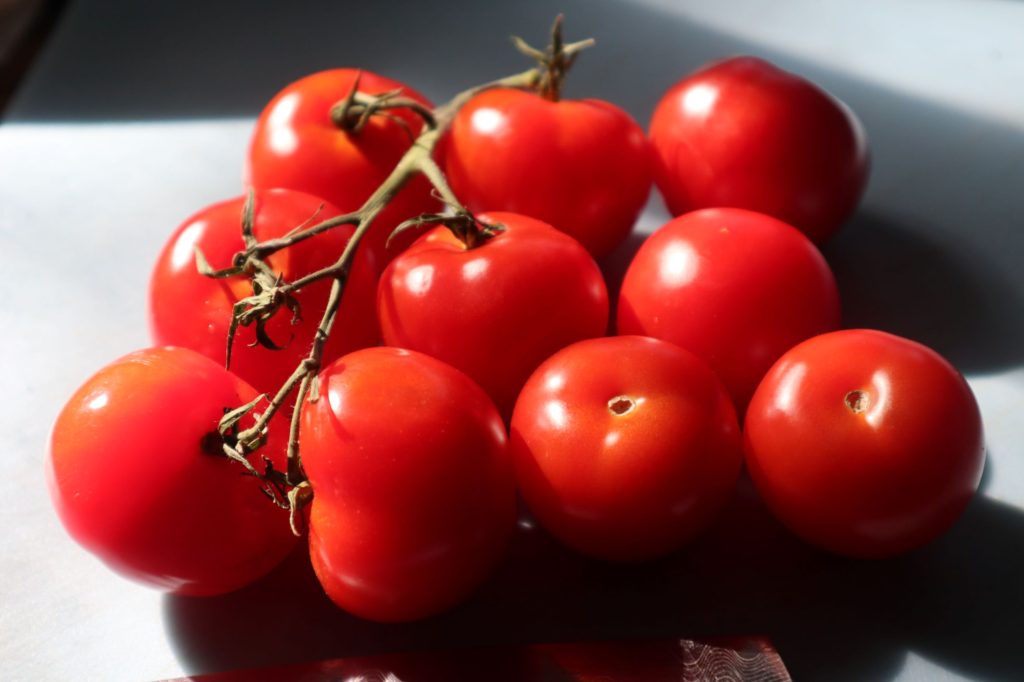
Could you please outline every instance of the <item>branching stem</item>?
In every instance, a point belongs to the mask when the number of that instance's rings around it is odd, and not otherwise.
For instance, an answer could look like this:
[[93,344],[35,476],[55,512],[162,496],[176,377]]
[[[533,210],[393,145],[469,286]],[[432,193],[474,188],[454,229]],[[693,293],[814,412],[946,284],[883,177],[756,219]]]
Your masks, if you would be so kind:
[[[324,346],[331,333],[357,249],[379,214],[415,175],[423,174],[458,222],[476,220],[460,203],[433,156],[437,144],[463,106],[482,91],[498,88],[530,89],[544,93],[557,84],[577,52],[590,42],[562,45],[559,20],[555,23],[552,46],[539,67],[468,89],[434,110],[395,91],[372,97],[358,91],[358,78],[350,94],[331,109],[332,121],[356,135],[373,115],[392,116],[386,112],[403,108],[423,119],[423,129],[387,178],[358,210],[308,226],[301,226],[282,237],[259,242],[252,236],[255,198],[250,194],[242,214],[244,250],[234,256],[232,269],[214,273],[197,253],[200,270],[213,277],[239,273],[262,273],[264,296],[250,299],[235,311],[235,319],[273,316],[290,295],[315,282],[333,278],[329,297],[316,331],[312,348],[272,398],[251,427],[239,432],[229,447],[233,459],[242,459],[262,446],[271,419],[279,412],[294,391],[296,395],[290,423],[286,473],[275,471],[267,459],[267,472],[259,473],[250,463],[246,470],[264,480],[268,494],[278,503],[291,508],[292,528],[298,532],[298,508],[313,495],[301,465],[299,436],[303,402],[318,399],[317,375],[321,368]],[[355,225],[355,231],[335,263],[288,283],[280,279],[270,285],[265,257],[341,225]],[[479,225],[484,238],[500,230],[500,226]],[[232,412],[235,424],[242,413],[253,410],[255,403]],[[423,216],[423,223],[437,222],[438,216]]]

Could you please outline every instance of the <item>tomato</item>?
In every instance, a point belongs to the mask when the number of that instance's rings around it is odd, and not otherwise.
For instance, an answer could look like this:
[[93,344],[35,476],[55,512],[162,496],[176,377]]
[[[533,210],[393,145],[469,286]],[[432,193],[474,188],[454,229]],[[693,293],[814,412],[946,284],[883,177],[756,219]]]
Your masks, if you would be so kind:
[[626,272],[620,294],[617,316],[618,333],[647,335],[673,342],[691,351],[709,363],[724,381],[741,416],[755,387],[773,362],[793,345],[811,336],[838,328],[841,310],[836,284],[829,267],[814,245],[794,228],[769,216],[740,209],[705,209],[676,218],[659,229],[641,246]]
[[423,354],[380,346],[355,352],[336,361],[320,374],[320,398],[304,407],[301,426],[303,464],[314,493],[310,516],[309,545],[314,568],[328,596],[341,607],[361,617],[381,621],[404,621],[425,617],[454,606],[482,582],[503,553],[515,527],[516,511],[514,480],[503,424],[494,406],[481,389],[460,371]]
[[[262,494],[259,482],[223,454],[217,426],[226,409],[246,404],[257,396],[254,389],[207,358],[184,348],[155,348],[132,353],[103,368],[80,387],[63,408],[53,428],[47,462],[50,493],[65,528],[74,539],[122,575],[162,590],[185,595],[211,595],[235,590],[262,576],[283,559],[295,542],[286,515]],[[283,467],[287,424],[274,424],[263,452],[279,467]],[[251,415],[242,419],[241,428],[252,425]],[[254,455],[253,465],[263,466]]]
[[858,557],[884,557],[915,549],[935,539],[956,520],[976,491],[983,468],[983,435],[979,408],[965,379],[935,351],[913,341],[874,330],[844,330],[812,338],[787,352],[770,370],[751,401],[745,424],[746,460],[755,485],[771,511],[796,534],[815,545],[840,554]]
[[[229,268],[234,254],[244,249],[240,221],[245,198],[239,197],[207,207],[185,221],[165,244],[152,272],[149,294],[149,318],[152,338],[156,344],[189,347],[222,364],[226,357],[226,341],[234,303],[253,294],[249,280],[243,276],[215,280],[198,273],[193,252],[198,247],[214,269]],[[292,312],[283,306],[265,326],[272,341],[285,349],[277,351],[256,344],[255,326],[239,327],[232,347],[231,370],[262,392],[275,393],[310,350],[331,286],[329,278],[309,285],[294,296],[300,305],[301,321],[294,325]],[[358,348],[377,344],[379,337],[374,306],[375,276],[363,258],[356,259],[344,293],[337,322],[323,352],[325,362]],[[275,190],[255,193],[254,236],[261,241],[280,236],[307,221],[336,216],[339,210],[318,198],[289,190]],[[332,264],[340,256],[354,229],[349,226],[340,226],[270,256],[266,262],[288,282]]]
[[[332,69],[307,76],[287,86],[268,103],[257,121],[250,145],[245,174],[246,183],[258,189],[289,188],[324,198],[344,212],[356,211],[389,175],[422,127],[422,120],[406,109],[392,109],[381,115],[372,116],[360,131],[343,130],[331,120],[330,109],[349,95],[358,78],[360,92],[373,95],[401,89],[402,95],[429,107],[431,103],[418,92],[399,82],[369,72],[352,69]],[[415,177],[389,204],[375,222],[364,243],[370,263],[379,272],[391,257],[411,242],[414,235],[399,236],[387,250],[384,244],[393,228],[407,218],[437,210],[438,202],[431,197],[431,186],[423,177]]]
[[669,209],[675,216],[695,209],[724,206],[745,208],[766,213],[794,225],[818,244],[828,238],[854,210],[867,182],[869,157],[864,128],[849,108],[807,80],[754,57],[735,57],[705,67],[674,85],[657,104],[650,126],[650,135],[656,154],[656,181]]
[[629,234],[648,197],[652,181],[652,156],[642,129],[622,110],[602,100],[550,101],[535,94],[517,90],[497,89],[482,93],[470,101],[455,118],[444,148],[445,168],[454,191],[472,211],[501,210],[524,214],[548,223],[579,240],[596,259],[608,253]]
[[647,560],[674,551],[708,525],[732,493],[740,470],[742,452],[737,418],[727,392],[712,370],[693,354],[667,342],[635,335],[581,341],[555,354],[530,377],[517,401],[511,425],[511,445],[519,486],[526,503],[542,525],[568,545],[593,557],[619,561]]
[[572,342],[605,334],[608,318],[608,295],[599,267],[579,243],[540,221],[520,215],[499,212],[479,215],[479,220],[504,225],[504,231],[470,250],[445,227],[433,229],[392,262],[380,279],[378,290],[378,315],[385,344],[426,352],[464,371],[486,390],[506,418],[510,416],[518,392],[532,371],[551,354]]

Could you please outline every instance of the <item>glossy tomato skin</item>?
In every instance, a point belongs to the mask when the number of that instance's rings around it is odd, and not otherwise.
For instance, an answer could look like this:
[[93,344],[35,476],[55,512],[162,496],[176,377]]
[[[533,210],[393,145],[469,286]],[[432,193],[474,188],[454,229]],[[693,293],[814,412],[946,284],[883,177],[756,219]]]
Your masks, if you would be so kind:
[[652,182],[652,154],[642,129],[622,110],[601,100],[549,101],[535,94],[517,90],[497,89],[482,93],[469,102],[455,118],[445,148],[445,167],[452,187],[463,202],[473,211],[500,210],[524,214],[548,223],[579,240],[596,259],[608,253],[629,234],[648,197]]
[[729,206],[764,212],[797,227],[818,244],[827,239],[854,210],[867,182],[869,163],[867,139],[862,125],[848,107],[808,81],[755,57],[735,57],[703,68],[670,88],[656,107],[650,126],[650,135],[656,154],[656,182],[674,216],[700,208]]
[[[189,347],[222,364],[226,359],[226,341],[234,303],[253,294],[247,278],[214,279],[198,274],[193,251],[198,247],[214,269],[230,267],[233,255],[245,248],[241,234],[242,196],[209,206],[186,220],[172,235],[159,256],[151,276],[149,295],[149,317],[151,336],[156,344]],[[311,284],[295,295],[300,304],[301,322],[293,325],[291,311],[283,307],[265,327],[270,338],[285,349],[278,351],[255,345],[255,326],[238,328],[233,346],[230,369],[260,391],[273,395],[309,352],[332,285],[329,279]],[[343,296],[338,322],[324,348],[324,360],[331,361],[349,351],[377,344],[379,338],[374,305],[375,275],[367,262],[357,256]],[[339,214],[336,208],[316,197],[288,189],[255,192],[254,236],[261,241],[280,236],[315,217],[325,219]],[[267,257],[268,265],[288,282],[332,264],[340,255],[354,230],[349,226],[340,226]]]
[[691,351],[709,363],[725,383],[741,416],[760,379],[778,357],[799,341],[838,328],[840,320],[840,304],[834,276],[816,247],[794,228],[765,215],[741,209],[706,209],[679,216],[656,231],[639,249],[625,274],[616,315],[619,334],[641,334],[667,340]]
[[588,253],[574,240],[542,222],[516,214],[495,212],[479,214],[479,220],[503,225],[505,230],[474,249],[468,249],[444,227],[433,229],[392,262],[378,284],[378,315],[385,344],[424,352],[467,372],[491,397],[503,415],[509,417],[518,392],[532,371],[553,352],[575,341],[604,335],[608,319],[608,295],[600,270]]
[[309,546],[314,568],[328,596],[346,611],[368,619],[392,622],[422,618],[450,608],[466,597],[488,574],[503,553],[517,520],[514,481],[503,423],[488,396],[463,373],[421,353],[379,346],[349,354],[326,368],[320,377],[320,398],[304,407],[301,428],[303,464],[315,494],[310,515]]
[[[387,114],[401,123],[382,116],[372,116],[358,133],[341,129],[330,119],[331,108],[350,94],[358,76],[360,92],[375,95],[401,89],[402,95],[432,107],[424,96],[400,82],[358,69],[333,69],[315,73],[293,82],[276,95],[263,110],[256,124],[250,145],[244,181],[257,189],[288,188],[322,197],[344,212],[356,211],[389,175],[410,146],[413,137],[422,127],[422,119],[405,109],[388,110]],[[386,207],[367,236],[364,246],[371,264],[378,273],[394,255],[411,242],[412,236],[397,238],[390,248],[384,248],[388,235],[403,220],[439,208],[431,194],[431,185],[418,175]]]
[[965,379],[946,361],[931,349],[907,339],[875,330],[842,330],[810,339],[789,351],[772,367],[752,399],[745,423],[746,463],[755,484],[771,511],[790,529],[810,543],[839,554],[867,558],[886,557],[918,548],[939,536],[958,518],[978,487],[984,463],[983,432],[979,408]]
[[[226,408],[235,408],[254,399],[257,391],[207,358],[187,349],[165,347],[143,350],[128,355],[103,368],[81,386],[60,412],[51,435],[47,468],[50,493],[62,523],[73,538],[118,573],[155,588],[181,595],[214,595],[237,589],[262,576],[283,559],[295,542],[286,515],[262,494],[258,480],[243,475],[242,467],[219,452],[217,425]],[[284,465],[285,444],[279,436],[287,433],[287,424],[272,423],[268,443],[262,451],[279,467]],[[246,417],[242,428],[253,423]]]
[[581,341],[555,354],[531,376],[518,399],[511,425],[511,445],[520,490],[527,504],[541,524],[568,545],[590,556],[615,561],[648,560],[678,549],[708,525],[732,493],[740,470],[742,451],[737,417],[727,392],[712,370],[694,355],[668,342],[637,336],[624,336]]

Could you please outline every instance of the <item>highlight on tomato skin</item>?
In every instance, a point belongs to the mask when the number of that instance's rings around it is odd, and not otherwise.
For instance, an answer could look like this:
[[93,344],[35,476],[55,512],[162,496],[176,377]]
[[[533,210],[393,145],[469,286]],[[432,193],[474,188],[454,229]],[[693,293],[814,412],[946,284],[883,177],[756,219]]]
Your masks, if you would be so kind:
[[[234,304],[254,293],[249,279],[245,274],[217,280],[199,273],[194,254],[198,248],[213,269],[229,268],[234,255],[244,249],[241,227],[244,195],[206,206],[183,222],[168,239],[156,260],[150,277],[148,309],[151,336],[155,344],[190,348],[223,365],[226,359],[226,343]],[[312,283],[295,294],[301,317],[296,324],[293,312],[283,305],[266,324],[267,336],[282,349],[278,351],[258,344],[254,326],[239,326],[233,343],[230,370],[262,392],[274,395],[310,350],[321,314],[329,297],[332,282],[324,280]],[[367,260],[357,254],[338,312],[340,319],[325,345],[324,358],[327,362],[355,349],[376,345],[379,339],[375,308],[376,276]],[[340,215],[338,208],[313,195],[291,190],[278,189],[254,192],[254,237],[261,241],[280,237],[297,227],[311,224]],[[334,263],[345,247],[355,228],[346,225],[335,228],[266,257],[267,265],[289,282]]]
[[579,242],[539,220],[508,212],[483,212],[476,218],[488,224],[502,225],[502,231],[471,249],[444,227],[434,228],[396,258],[382,275],[378,284],[377,311],[384,343],[426,353],[464,371],[488,393],[505,419],[510,417],[517,395],[532,371],[555,351],[576,341],[604,335],[608,325],[609,307],[607,290],[600,268]]
[[648,130],[655,153],[655,181],[671,214],[676,215],[703,208],[732,207],[749,209],[771,215],[798,228],[817,244],[826,241],[853,213],[867,185],[870,161],[867,138],[863,125],[849,107],[808,80],[756,57],[737,56],[707,65],[674,84],[657,104]]
[[455,192],[471,211],[508,211],[523,214],[550,224],[580,242],[595,259],[607,255],[629,235],[650,194],[653,180],[653,153],[642,128],[625,111],[608,102],[593,99],[549,101],[535,93],[496,88],[477,95],[457,115],[443,145],[444,167]]
[[300,434],[304,466],[314,493],[309,516],[309,549],[313,567],[327,595],[340,607],[359,617],[382,622],[402,622],[424,618],[450,609],[468,597],[489,575],[504,554],[516,524],[516,493],[504,424],[489,397],[465,373],[422,353],[385,346],[353,352],[325,368],[320,376],[320,397],[303,408]]
[[[358,92],[375,96],[400,89],[401,95],[428,107],[433,106],[425,96],[401,82],[362,69],[336,68],[310,74],[286,86],[265,106],[256,123],[250,143],[244,175],[245,184],[257,189],[286,188],[311,194],[327,200],[343,212],[357,211],[389,175],[423,126],[423,121],[407,108],[388,109],[387,115],[371,116],[359,130],[347,129],[332,120],[331,108],[348,97],[358,82]],[[424,177],[414,178],[389,202],[367,235],[362,248],[375,273],[379,272],[415,238],[413,234],[400,235],[387,246],[388,236],[399,223],[422,213],[435,212],[441,207],[431,193],[432,187]]]
[[628,267],[620,292],[617,313],[617,333],[646,335],[672,342],[696,354],[713,368],[728,388],[740,417],[761,378],[776,359],[799,341],[840,327],[840,297],[833,273],[816,246],[794,227],[765,214],[736,208],[700,209],[673,219],[654,232],[641,246]]
[[[217,426],[225,411],[254,400],[257,391],[212,361],[188,349],[165,347],[136,351],[101,369],[77,390],[59,414],[51,434],[46,467],[51,498],[64,527],[75,540],[119,574],[153,588],[182,595],[214,595],[238,589],[258,579],[275,567],[296,544],[286,514],[262,494],[259,480],[242,474],[241,466],[222,454]],[[264,453],[280,468],[284,463],[286,425],[273,418]]]
[[511,424],[511,445],[520,492],[538,521],[563,543],[589,556],[612,561],[644,561],[676,551],[706,528],[732,495],[740,470],[742,456],[739,425],[727,391],[711,369],[693,354],[667,342],[637,335],[585,340],[561,350],[540,366],[527,382],[516,405]]
[[857,329],[836,331],[809,339],[784,354],[767,374],[752,398],[745,422],[746,462],[755,486],[773,514],[805,541],[834,553],[859,558],[882,558],[912,551],[938,538],[958,519],[978,488],[984,464],[984,438],[980,410],[965,378],[938,353],[917,342],[880,331]]

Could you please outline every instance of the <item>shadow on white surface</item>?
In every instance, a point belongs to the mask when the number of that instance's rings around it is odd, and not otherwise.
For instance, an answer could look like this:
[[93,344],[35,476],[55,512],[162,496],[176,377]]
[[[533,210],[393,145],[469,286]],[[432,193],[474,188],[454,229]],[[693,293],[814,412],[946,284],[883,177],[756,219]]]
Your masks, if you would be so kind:
[[1017,645],[1017,626],[1024,601],[1018,588],[1024,560],[1018,548],[1024,536],[1024,512],[980,496],[952,531],[931,546],[907,556],[885,561],[855,561],[829,556],[797,542],[770,517],[746,485],[718,524],[689,548],[667,559],[642,566],[615,566],[589,561],[562,548],[541,530],[520,530],[506,564],[469,602],[437,618],[407,625],[382,625],[359,620],[334,607],[319,589],[302,548],[265,580],[233,594],[211,599],[165,597],[165,625],[184,669],[194,673],[378,653],[521,643],[657,637],[763,634],[772,638],[795,680],[891,680],[899,674],[909,652],[958,673],[993,680],[1016,680],[1024,666],[1024,652]]

